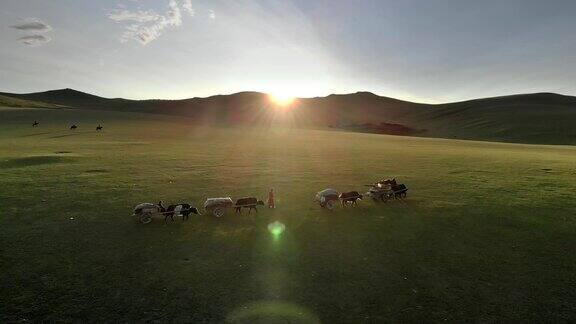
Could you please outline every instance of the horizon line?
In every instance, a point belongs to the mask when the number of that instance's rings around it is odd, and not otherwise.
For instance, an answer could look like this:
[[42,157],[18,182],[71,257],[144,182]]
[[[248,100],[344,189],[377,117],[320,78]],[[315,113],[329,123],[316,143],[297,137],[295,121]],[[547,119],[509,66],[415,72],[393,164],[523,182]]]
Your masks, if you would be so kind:
[[[311,96],[295,96],[294,99],[309,99],[326,98],[330,96],[343,96],[363,93],[375,95],[380,98],[385,98],[417,104],[428,105],[439,105],[457,103],[486,99],[523,95],[546,94],[550,94],[571,97],[576,97],[575,95],[571,95],[555,92],[546,91],[530,92],[526,92],[506,94],[484,97],[477,97],[454,101],[450,101],[435,103],[416,101],[381,95],[371,91],[363,90],[359,91],[342,93],[331,93],[327,95]],[[50,92],[70,90],[106,99],[114,100],[119,99],[137,101],[175,101],[197,99],[206,99],[221,96],[230,96],[245,93],[256,93],[264,95],[271,95],[268,92],[252,90],[244,90],[235,92],[215,94],[206,96],[199,96],[176,98],[167,99],[165,98],[154,98],[138,99],[123,97],[109,97],[94,93],[75,89],[73,88],[62,88],[58,89],[54,89],[41,91],[20,93],[0,91],[0,93],[7,95],[13,94],[16,95],[26,95]]]

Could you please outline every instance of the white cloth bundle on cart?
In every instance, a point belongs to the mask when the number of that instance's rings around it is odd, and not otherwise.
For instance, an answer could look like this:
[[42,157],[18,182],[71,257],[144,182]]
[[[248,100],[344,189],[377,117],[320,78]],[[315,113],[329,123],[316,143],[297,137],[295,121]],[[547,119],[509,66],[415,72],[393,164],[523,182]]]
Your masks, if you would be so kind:
[[232,207],[234,204],[233,200],[229,197],[225,197],[223,198],[208,198],[205,203],[204,206],[205,210],[206,208],[215,207]]

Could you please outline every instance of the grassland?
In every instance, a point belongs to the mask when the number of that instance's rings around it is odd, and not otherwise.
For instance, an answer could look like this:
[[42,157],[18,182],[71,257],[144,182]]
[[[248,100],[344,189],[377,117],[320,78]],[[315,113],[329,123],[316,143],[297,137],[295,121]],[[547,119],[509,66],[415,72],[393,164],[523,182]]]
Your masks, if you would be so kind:
[[[530,146],[308,130],[200,127],[188,119],[136,114],[71,110],[0,109],[0,321],[48,320],[53,321],[132,321],[245,322],[287,320],[298,322],[505,322],[576,321],[576,164],[576,148],[567,146]],[[264,195],[269,186],[277,188],[277,210],[264,210],[252,217],[228,214],[221,220],[203,214],[187,222],[136,224],[130,216],[132,207],[139,202],[191,202],[200,206],[206,197]],[[410,187],[408,201],[382,204],[365,201],[358,207],[327,212],[311,202],[314,193],[329,186],[342,190],[363,190],[363,184],[392,175]],[[275,239],[266,228],[275,220],[286,224],[286,232]],[[81,127],[74,133],[67,128],[72,121]],[[104,123],[104,133],[93,131],[97,123]],[[34,118],[42,122],[39,128],[29,127]]]

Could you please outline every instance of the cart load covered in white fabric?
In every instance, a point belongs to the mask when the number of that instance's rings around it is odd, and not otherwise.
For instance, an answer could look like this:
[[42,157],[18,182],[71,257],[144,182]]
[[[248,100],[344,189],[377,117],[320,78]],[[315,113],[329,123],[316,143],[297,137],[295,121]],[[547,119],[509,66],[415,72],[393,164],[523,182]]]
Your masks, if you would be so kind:
[[231,207],[234,205],[233,201],[230,197],[226,197],[224,198],[208,198],[204,204],[204,208],[206,209],[218,207],[222,207],[226,208],[227,207]]
[[339,195],[338,191],[328,188],[317,193],[316,196],[316,201],[323,203],[327,200],[330,199],[337,199]]
[[134,208],[134,214],[153,213],[159,212],[160,211],[160,207],[158,205],[150,203],[141,203]]

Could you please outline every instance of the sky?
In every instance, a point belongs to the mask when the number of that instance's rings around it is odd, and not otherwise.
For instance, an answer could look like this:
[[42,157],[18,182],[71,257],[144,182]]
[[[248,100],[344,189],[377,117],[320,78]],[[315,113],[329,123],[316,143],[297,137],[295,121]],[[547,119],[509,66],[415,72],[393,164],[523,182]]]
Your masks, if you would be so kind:
[[24,93],[63,88],[71,88],[106,97],[177,99],[249,91],[259,91],[288,96],[310,97],[369,90],[379,95],[420,102],[439,103],[519,93],[548,92],[576,95],[576,0],[359,0],[355,1],[333,0],[78,0],[0,0],[0,91]]

